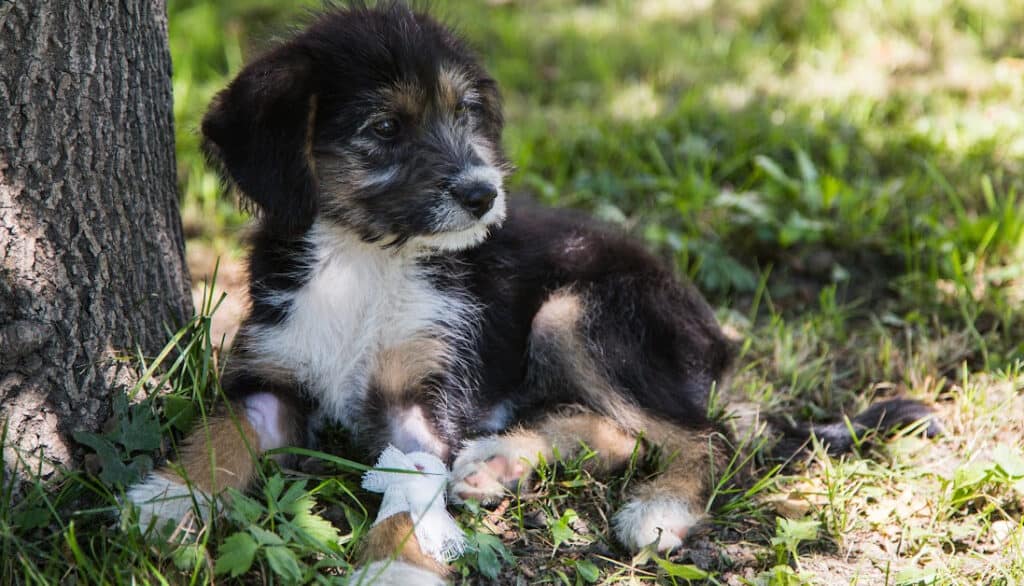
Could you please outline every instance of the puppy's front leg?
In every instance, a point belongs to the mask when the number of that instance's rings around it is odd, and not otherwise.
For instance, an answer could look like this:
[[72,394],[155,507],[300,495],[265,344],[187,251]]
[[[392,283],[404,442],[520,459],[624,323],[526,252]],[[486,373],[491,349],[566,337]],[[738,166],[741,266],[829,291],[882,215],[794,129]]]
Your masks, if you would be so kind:
[[486,504],[493,503],[521,482],[529,479],[540,458],[550,462],[557,456],[564,460],[574,457],[584,445],[595,451],[595,457],[586,463],[595,472],[604,472],[624,467],[637,449],[637,436],[624,430],[609,418],[593,413],[574,413],[547,417],[536,428],[525,428],[498,435],[488,436],[468,441],[464,444],[453,465],[450,492],[455,501],[474,499]]
[[372,527],[365,540],[361,557],[364,565],[354,573],[349,581],[349,585],[364,584],[404,586],[412,584],[430,586],[446,584],[443,576],[449,571],[447,567],[423,552],[414,532],[414,524],[409,513],[403,512],[387,518]]
[[214,416],[190,435],[180,453],[178,461],[155,470],[142,482],[130,488],[126,497],[138,509],[140,526],[146,529],[151,523],[182,522],[197,507],[201,516],[208,518],[216,496],[226,488],[245,489],[255,476],[258,456],[267,451],[300,442],[304,426],[304,414],[290,397],[271,392],[258,392],[233,400],[226,409]]

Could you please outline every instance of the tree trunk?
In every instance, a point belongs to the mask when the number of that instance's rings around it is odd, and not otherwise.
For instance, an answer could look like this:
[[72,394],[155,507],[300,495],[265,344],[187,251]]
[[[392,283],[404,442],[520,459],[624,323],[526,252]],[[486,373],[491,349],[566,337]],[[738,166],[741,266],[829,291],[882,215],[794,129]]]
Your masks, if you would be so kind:
[[34,471],[48,475],[62,467],[80,464],[81,451],[70,438],[74,430],[96,431],[109,415],[112,393],[133,383],[136,351],[153,356],[167,340],[167,329],[182,326],[191,309],[176,188],[171,89],[166,10],[163,0],[0,0],[0,333],[0,423],[6,422],[5,477],[20,456]]

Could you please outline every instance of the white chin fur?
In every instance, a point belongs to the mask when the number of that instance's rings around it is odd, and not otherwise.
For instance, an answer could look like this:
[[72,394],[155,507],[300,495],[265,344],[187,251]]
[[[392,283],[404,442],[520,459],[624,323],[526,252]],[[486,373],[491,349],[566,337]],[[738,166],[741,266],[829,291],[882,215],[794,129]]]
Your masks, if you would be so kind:
[[396,560],[380,560],[372,563],[354,572],[346,583],[349,586],[365,585],[384,586],[405,586],[409,585],[426,586],[441,586],[447,583],[442,577],[426,569],[404,562]]
[[410,247],[423,251],[457,251],[471,248],[480,244],[488,237],[491,228],[500,226],[506,215],[506,195],[500,191],[498,196],[495,200],[491,209],[475,223],[464,229],[415,237],[410,242]]
[[483,242],[489,234],[489,228],[484,225],[476,225],[470,228],[461,231],[442,233],[416,237],[410,241],[410,246],[418,251],[428,252],[433,251],[457,251],[471,248]]
[[159,527],[169,521],[178,524],[198,506],[200,516],[204,519],[209,519],[211,502],[209,497],[196,489],[194,498],[193,493],[187,485],[158,474],[151,473],[141,482],[131,487],[125,496],[138,511],[140,528],[144,531],[153,524]]
[[690,529],[700,521],[700,516],[694,514],[686,504],[674,498],[660,498],[650,500],[632,499],[617,512],[613,519],[614,530],[619,541],[635,552],[657,540],[656,550],[661,551],[671,551],[681,546]]

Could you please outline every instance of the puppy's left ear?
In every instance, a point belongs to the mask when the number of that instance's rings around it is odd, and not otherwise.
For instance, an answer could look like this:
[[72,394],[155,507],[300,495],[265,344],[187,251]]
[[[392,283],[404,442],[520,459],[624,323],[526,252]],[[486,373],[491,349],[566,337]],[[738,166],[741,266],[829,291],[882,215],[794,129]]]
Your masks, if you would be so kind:
[[316,102],[311,61],[301,48],[285,44],[248,65],[213,101],[203,120],[204,149],[209,158],[219,163],[240,191],[259,207],[265,227],[282,236],[300,235],[311,226],[317,212],[317,187],[312,165],[311,144]]

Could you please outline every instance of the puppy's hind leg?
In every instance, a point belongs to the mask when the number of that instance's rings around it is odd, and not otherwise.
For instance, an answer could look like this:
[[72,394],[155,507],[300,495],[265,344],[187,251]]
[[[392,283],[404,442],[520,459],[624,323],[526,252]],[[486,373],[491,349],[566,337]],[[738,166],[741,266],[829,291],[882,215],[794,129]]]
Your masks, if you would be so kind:
[[295,443],[301,439],[302,413],[293,403],[272,392],[258,392],[233,400],[225,410],[212,417],[188,437],[176,463],[159,468],[128,490],[126,497],[138,509],[140,526],[144,529],[155,523],[160,526],[168,521],[181,522],[196,508],[202,517],[209,518],[216,495],[227,488],[244,489],[255,476],[258,456],[264,452]]
[[453,466],[452,496],[457,500],[472,498],[486,503],[497,499],[520,481],[529,478],[540,456],[549,461],[557,454],[563,458],[573,457],[584,443],[598,454],[590,463],[606,470],[624,465],[634,451],[636,436],[627,430],[634,429],[636,408],[615,389],[606,369],[597,361],[585,333],[589,310],[594,301],[586,293],[564,288],[551,293],[532,318],[523,402],[526,409],[536,408],[528,404],[573,406],[540,421],[538,425],[499,435],[475,439],[464,445]]
[[625,468],[634,457],[647,455],[653,445],[659,447],[665,469],[656,477],[635,487],[625,505],[613,517],[613,527],[620,542],[634,551],[652,544],[661,552],[678,548],[694,526],[706,519],[706,510],[715,472],[724,470],[725,452],[721,436],[711,431],[690,429],[639,413],[639,434],[627,431],[609,417],[583,412],[574,414],[549,416],[536,427],[516,430],[505,434],[485,437],[467,442],[454,463],[450,491],[455,501],[473,499],[486,504],[495,502],[520,483],[529,479],[541,458],[551,462],[557,456],[565,459],[573,457],[585,446],[595,451],[595,456],[587,462],[594,473],[607,473]]
[[645,439],[660,449],[660,457],[663,469],[659,475],[635,487],[627,501],[613,516],[613,528],[619,541],[633,552],[651,544],[659,551],[671,551],[681,546],[693,527],[707,519],[707,506],[716,473],[721,473],[727,463],[724,438],[716,432],[690,429],[650,417],[645,423]]
[[525,392],[535,394],[537,403],[575,405],[576,414],[550,416],[535,427],[470,441],[464,445],[453,466],[453,496],[458,499],[474,498],[483,502],[494,501],[521,480],[528,477],[539,457],[570,457],[585,443],[598,454],[591,462],[608,471],[625,466],[635,451],[637,438],[644,438],[641,450],[654,443],[669,457],[663,475],[638,487],[613,521],[619,540],[634,551],[652,543],[660,550],[673,550],[704,517],[715,466],[722,464],[722,439],[706,416],[707,397],[713,380],[718,380],[728,360],[728,350],[709,310],[692,294],[659,277],[647,282],[623,279],[553,292],[534,315],[531,332]]

